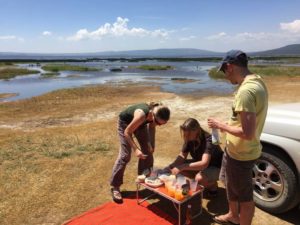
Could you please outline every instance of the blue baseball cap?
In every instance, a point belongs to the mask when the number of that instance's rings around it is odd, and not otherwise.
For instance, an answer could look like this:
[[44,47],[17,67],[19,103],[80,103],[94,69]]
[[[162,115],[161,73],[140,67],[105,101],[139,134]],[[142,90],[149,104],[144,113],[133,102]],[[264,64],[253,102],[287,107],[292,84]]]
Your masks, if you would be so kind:
[[218,73],[220,70],[224,72],[224,69],[227,63],[234,64],[239,66],[243,66],[243,67],[247,66],[248,62],[248,56],[243,51],[239,50],[232,50],[228,52],[227,52],[225,56],[224,56],[220,65],[217,71]]

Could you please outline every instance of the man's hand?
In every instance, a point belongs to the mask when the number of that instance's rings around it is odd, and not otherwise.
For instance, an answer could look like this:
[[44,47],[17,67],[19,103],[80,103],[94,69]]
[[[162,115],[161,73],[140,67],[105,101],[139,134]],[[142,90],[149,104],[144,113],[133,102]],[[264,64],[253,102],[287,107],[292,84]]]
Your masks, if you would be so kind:
[[148,143],[148,149],[151,154],[153,154],[154,150],[154,149],[150,143]]
[[211,128],[220,128],[221,122],[219,120],[212,118],[208,118],[207,121],[208,127]]

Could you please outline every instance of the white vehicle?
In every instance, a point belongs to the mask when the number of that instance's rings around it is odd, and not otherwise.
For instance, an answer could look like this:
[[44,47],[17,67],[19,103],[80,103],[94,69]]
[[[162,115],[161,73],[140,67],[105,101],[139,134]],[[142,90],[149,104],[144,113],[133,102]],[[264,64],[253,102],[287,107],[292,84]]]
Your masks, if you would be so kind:
[[296,206],[300,201],[300,102],[298,103],[294,103],[275,106],[269,108],[266,121],[263,132],[261,136],[261,142],[263,146],[263,152],[261,157],[254,166],[253,171],[254,199],[256,206],[270,213],[282,213]]

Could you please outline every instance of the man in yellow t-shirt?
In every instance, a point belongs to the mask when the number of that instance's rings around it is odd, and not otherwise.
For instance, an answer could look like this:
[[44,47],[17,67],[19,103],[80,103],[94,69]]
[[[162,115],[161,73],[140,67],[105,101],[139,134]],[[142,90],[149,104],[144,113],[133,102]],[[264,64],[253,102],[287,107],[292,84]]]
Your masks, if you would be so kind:
[[223,59],[219,70],[224,72],[226,78],[233,84],[240,85],[236,93],[232,108],[232,115],[228,124],[213,118],[208,118],[208,126],[211,128],[217,128],[226,133],[226,150],[223,157],[222,166],[219,179],[224,180],[229,204],[229,212],[226,214],[213,217],[215,222],[222,224],[226,223],[247,225],[251,224],[255,208],[253,199],[252,170],[256,159],[260,157],[262,147],[260,143],[260,137],[264,124],[267,112],[268,104],[268,94],[267,89],[261,77],[250,72],[248,68],[248,58],[246,54],[239,50],[230,50]]

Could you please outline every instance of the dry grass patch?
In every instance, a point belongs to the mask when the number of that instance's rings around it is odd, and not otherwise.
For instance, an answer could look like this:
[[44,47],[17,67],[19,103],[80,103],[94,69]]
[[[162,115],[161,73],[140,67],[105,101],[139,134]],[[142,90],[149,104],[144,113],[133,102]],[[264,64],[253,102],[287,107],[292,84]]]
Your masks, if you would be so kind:
[[[0,223],[5,224],[41,224],[47,221],[59,224],[71,215],[99,204],[99,200],[96,195],[103,195],[107,188],[101,188],[108,184],[103,178],[107,173],[108,167],[111,171],[112,158],[116,153],[117,148],[115,145],[116,133],[113,129],[107,130],[106,127],[111,126],[111,122],[98,124],[87,124],[80,126],[43,129],[39,131],[31,132],[16,131],[12,132],[5,130],[0,130],[1,139],[1,173],[0,178],[1,192],[1,203],[0,210],[2,215]],[[81,208],[83,203],[87,208]]]

